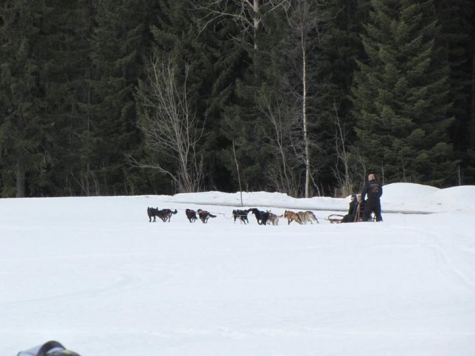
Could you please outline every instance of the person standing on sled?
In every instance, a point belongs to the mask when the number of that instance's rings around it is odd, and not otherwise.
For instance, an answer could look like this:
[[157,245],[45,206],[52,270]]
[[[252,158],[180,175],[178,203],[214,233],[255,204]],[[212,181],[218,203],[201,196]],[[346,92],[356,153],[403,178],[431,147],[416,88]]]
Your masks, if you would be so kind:
[[364,209],[362,221],[368,221],[373,211],[378,222],[382,221],[381,210],[381,206],[380,199],[383,193],[382,185],[377,181],[374,174],[368,174],[368,180],[365,185],[361,195],[362,200],[365,204]]

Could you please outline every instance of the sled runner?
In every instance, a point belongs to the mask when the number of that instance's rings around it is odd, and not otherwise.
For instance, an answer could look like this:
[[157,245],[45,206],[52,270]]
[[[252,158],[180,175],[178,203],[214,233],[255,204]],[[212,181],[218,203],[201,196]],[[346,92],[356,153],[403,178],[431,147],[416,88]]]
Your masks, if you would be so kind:
[[332,214],[328,216],[326,220],[330,221],[330,223],[341,223],[344,217],[344,215],[336,214]]

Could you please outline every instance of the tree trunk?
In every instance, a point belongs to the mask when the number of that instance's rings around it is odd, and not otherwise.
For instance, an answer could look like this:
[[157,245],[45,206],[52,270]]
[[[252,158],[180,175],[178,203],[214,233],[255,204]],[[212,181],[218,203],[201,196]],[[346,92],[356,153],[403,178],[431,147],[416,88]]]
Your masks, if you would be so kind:
[[301,28],[301,33],[300,40],[301,38],[302,61],[302,88],[303,86],[302,95],[302,117],[304,146],[305,158],[304,156],[305,164],[305,198],[309,198],[310,192],[310,147],[308,135],[307,107],[307,77],[306,67],[307,63],[306,52],[306,45],[305,41],[306,35],[304,32],[304,27],[302,23]]
[[25,174],[24,165],[21,159],[18,159],[16,167],[16,197],[19,198],[25,197],[26,193],[26,181]]
[[475,26],[473,27],[472,42],[472,52],[471,50],[472,58],[472,68],[471,81],[472,85],[471,90],[471,102],[470,123],[471,121],[470,130],[470,147],[475,150]]

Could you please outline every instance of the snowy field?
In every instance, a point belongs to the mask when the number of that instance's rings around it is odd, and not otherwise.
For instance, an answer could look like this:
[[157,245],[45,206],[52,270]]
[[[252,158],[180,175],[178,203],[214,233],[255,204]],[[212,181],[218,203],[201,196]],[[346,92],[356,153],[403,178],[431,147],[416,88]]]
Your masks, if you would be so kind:
[[[285,209],[313,211],[320,221],[318,225],[288,225],[282,218],[278,226],[260,226],[250,213],[248,226],[231,220],[231,210],[240,207],[240,195],[214,192],[160,196],[18,199],[0,199],[0,356],[10,356],[50,340],[56,340],[83,356],[129,356],[134,355],[181,356],[314,356],[318,355],[475,356],[475,185],[444,189],[401,183],[385,186],[382,201],[384,223],[331,224],[324,219],[331,213],[344,214],[350,200],[328,198],[294,199],[278,193],[243,193],[244,205],[282,214]],[[169,222],[148,223],[147,207],[178,209]],[[187,222],[185,208],[208,210],[218,216],[207,224]]]

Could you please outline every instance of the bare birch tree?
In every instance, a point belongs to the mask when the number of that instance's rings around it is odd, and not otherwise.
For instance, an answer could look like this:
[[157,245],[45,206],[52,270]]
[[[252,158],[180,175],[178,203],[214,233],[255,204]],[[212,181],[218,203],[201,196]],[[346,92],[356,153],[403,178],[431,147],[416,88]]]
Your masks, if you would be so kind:
[[[178,69],[171,57],[163,57],[153,56],[150,61],[146,81],[140,82],[137,96],[141,118],[139,126],[144,135],[147,147],[154,153],[153,164],[146,164],[135,162],[137,166],[145,168],[154,168],[167,175],[173,180],[179,192],[196,192],[202,188],[204,174],[201,157],[198,148],[198,144],[203,135],[204,126],[200,127],[196,116],[191,109],[188,100],[187,82],[189,73],[188,65],[184,70],[184,79],[179,83],[176,76]],[[165,165],[171,161],[171,165]],[[172,171],[169,166],[174,167]]]
[[216,21],[229,20],[234,21],[242,29],[241,33],[244,39],[246,34],[250,33],[253,40],[251,46],[257,49],[257,43],[256,38],[262,24],[262,17],[269,12],[284,7],[288,6],[289,0],[201,0],[194,0],[195,8],[203,11],[204,15],[202,19],[202,27],[205,28],[211,23]]
[[277,93],[262,88],[257,98],[257,103],[258,107],[262,113],[268,120],[268,127],[270,132],[268,138],[272,149],[275,153],[275,160],[267,165],[265,173],[269,180],[271,181],[278,191],[287,193],[288,195],[297,197],[299,194],[299,177],[296,168],[299,162],[296,158],[298,155],[292,142],[292,127],[299,126],[298,117],[288,112],[289,106],[281,96]]
[[[348,149],[346,144],[347,140],[347,132],[346,128],[339,118],[337,109],[335,106],[335,120],[334,124],[335,130],[334,137],[335,145],[335,149],[337,160],[335,163],[335,167],[333,168],[334,174],[339,183],[340,188],[343,195],[348,195],[353,193],[353,182],[352,175],[350,175],[350,159],[351,155]],[[343,175],[339,168],[340,164],[343,168]]]
[[[291,175],[291,169],[297,166],[287,164],[296,158],[300,160],[299,165],[305,166],[304,181],[304,194],[306,198],[310,196],[312,177],[312,169],[311,148],[317,146],[309,132],[310,125],[308,96],[311,84],[308,72],[309,56],[316,54],[312,52],[318,44],[318,39],[321,35],[325,19],[320,10],[322,0],[229,0],[225,1],[215,0],[201,1],[195,0],[196,8],[203,11],[204,15],[202,19],[203,28],[215,21],[234,21],[241,29],[243,38],[253,38],[252,47],[257,50],[256,34],[260,31],[263,17],[273,11],[281,10],[286,14],[289,33],[291,38],[288,43],[285,55],[294,66],[285,73],[276,74],[282,78],[282,87],[278,89],[285,93],[289,96],[284,104],[288,106],[285,110],[291,114],[293,125],[286,125],[290,131],[286,133],[288,139],[285,143],[279,135],[277,116],[279,108],[270,106],[268,102],[257,103],[258,108],[265,113],[273,128],[275,149],[278,153],[279,161],[274,168],[272,180],[275,186],[286,191],[299,191],[294,184],[300,180],[295,172]],[[283,79],[284,77],[293,78],[289,80]],[[273,169],[268,169],[269,175]],[[293,121],[294,117],[300,121]]]
[[334,125],[335,131],[333,136],[335,144],[336,160],[333,170],[335,176],[339,184],[340,195],[344,197],[354,193],[358,190],[358,182],[363,182],[364,185],[367,169],[367,165],[365,160],[359,151],[355,146],[347,146],[348,138],[348,130],[338,115],[338,111],[335,106],[335,114]]
[[[325,23],[326,19],[322,10],[322,0],[291,0],[291,5],[287,11],[288,24],[290,29],[293,34],[293,43],[290,43],[290,53],[298,53],[293,59],[298,80],[295,84],[290,84],[290,88],[300,105],[301,134],[300,141],[302,145],[302,159],[305,169],[304,195],[307,199],[310,197],[312,177],[311,178],[312,171],[311,146],[318,146],[314,140],[315,138],[310,136],[309,129],[311,125],[309,115],[309,105],[308,98],[311,86],[317,87],[317,83],[312,83],[310,79],[309,70],[310,57],[316,58],[318,55],[315,50],[324,36]],[[314,72],[320,70],[319,68],[311,68]]]

